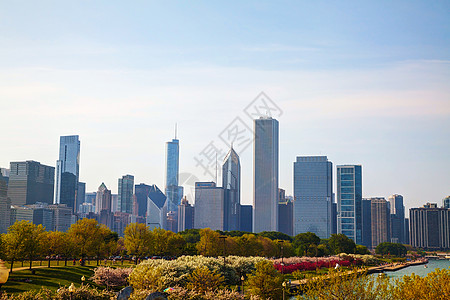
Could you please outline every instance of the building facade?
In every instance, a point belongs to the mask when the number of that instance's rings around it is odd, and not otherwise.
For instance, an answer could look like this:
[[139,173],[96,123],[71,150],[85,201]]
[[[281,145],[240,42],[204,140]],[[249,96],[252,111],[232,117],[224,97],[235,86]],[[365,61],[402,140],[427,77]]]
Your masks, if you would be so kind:
[[406,244],[407,242],[406,235],[405,212],[405,208],[403,202],[403,196],[397,194],[393,194],[388,198],[390,205],[390,212],[391,226],[390,230],[391,242],[395,243],[399,243]]
[[338,233],[342,233],[351,239],[357,244],[362,244],[362,211],[361,207],[362,199],[362,167],[359,165],[342,165],[337,167],[337,194],[338,216]]
[[229,152],[224,159],[224,163],[222,167],[222,184],[224,191],[224,230],[229,231],[239,230],[240,226],[240,185],[241,177],[240,162],[239,157],[232,146]]
[[11,202],[9,198],[7,196],[7,185],[6,181],[2,175],[2,173],[0,173],[0,234],[5,233],[6,233],[9,226],[10,226],[11,212]]
[[253,209],[252,205],[241,205],[240,225],[240,231],[249,232],[253,232]]
[[96,199],[95,212],[100,215],[100,212],[104,210],[110,212],[112,211],[112,206],[111,191],[107,189],[106,185],[102,182],[102,184],[100,185],[96,194]]
[[254,120],[254,174],[253,213],[253,232],[258,233],[264,231],[278,231],[278,201],[279,149],[279,124],[277,120],[270,117],[261,117],[258,119]]
[[123,212],[130,214],[134,213],[133,212],[133,205],[134,183],[134,176],[130,175],[125,175],[118,179],[118,199],[117,210]]
[[450,249],[450,209],[444,208],[438,208],[436,204],[431,204],[429,203],[420,208],[411,208],[409,221],[410,223],[410,242],[411,246],[428,250],[446,250]]
[[327,156],[299,156],[294,164],[294,235],[306,232],[312,232],[323,239],[329,238],[332,230],[332,195],[333,191],[332,182],[332,162],[328,161]]
[[54,204],[65,204],[75,212],[78,205],[77,201],[77,197],[79,177],[80,149],[80,142],[78,134],[71,136],[61,136],[60,141],[59,158],[56,164],[56,178],[55,183]]
[[389,202],[386,201],[385,198],[377,197],[368,199],[371,203],[371,241],[372,243],[371,248],[374,249],[381,243],[386,242],[390,242],[390,213]]
[[167,198],[167,210],[168,214],[166,217],[165,225],[166,225],[165,229],[177,232],[178,223],[177,220],[178,206],[181,202],[183,195],[183,188],[178,185],[179,175],[179,141],[180,140],[176,139],[176,133],[175,138],[170,141],[166,143],[166,177],[165,194]]
[[449,209],[450,209],[450,196],[447,196],[447,197],[443,199],[443,207]]
[[185,196],[180,205],[178,207],[178,232],[194,228],[194,224],[195,210],[193,206],[189,204],[189,203]]
[[224,230],[224,191],[222,187],[217,187],[215,182],[195,182],[195,205],[194,228],[198,229],[207,228],[214,230]]
[[163,192],[155,185],[151,185],[147,197],[147,207],[146,222],[150,229],[157,228],[166,228],[167,214],[167,199]]
[[372,233],[371,206],[371,199],[362,199],[362,241],[361,245],[365,245],[368,249],[372,247]]
[[37,202],[49,203],[49,204],[53,203],[53,193],[55,168],[50,166],[43,165],[35,161],[27,161],[23,162],[10,162],[10,174],[8,186],[8,197],[10,198],[12,205],[24,205],[33,204]]
[[151,186],[143,183],[136,185],[135,186],[135,194],[138,208],[137,211],[137,215],[140,216],[145,217],[147,213],[147,202],[149,191],[150,193]]

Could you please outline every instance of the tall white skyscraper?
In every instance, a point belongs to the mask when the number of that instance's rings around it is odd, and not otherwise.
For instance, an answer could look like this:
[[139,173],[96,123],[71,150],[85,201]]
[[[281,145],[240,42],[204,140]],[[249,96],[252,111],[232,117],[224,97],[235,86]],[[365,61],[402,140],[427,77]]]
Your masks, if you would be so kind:
[[254,120],[254,188],[253,211],[253,232],[258,233],[264,231],[278,231],[278,177],[279,145],[279,124],[277,120],[270,117],[261,117],[258,119]]
[[60,136],[60,142],[59,161],[57,159],[54,204],[65,204],[75,212],[78,205],[76,202],[79,178],[80,147],[79,135],[72,136]]
[[298,158],[294,164],[294,236],[300,233],[308,232],[312,232],[323,239],[329,238],[331,234],[332,216],[331,210],[333,189],[332,184],[332,162],[328,161],[327,156],[303,156]]

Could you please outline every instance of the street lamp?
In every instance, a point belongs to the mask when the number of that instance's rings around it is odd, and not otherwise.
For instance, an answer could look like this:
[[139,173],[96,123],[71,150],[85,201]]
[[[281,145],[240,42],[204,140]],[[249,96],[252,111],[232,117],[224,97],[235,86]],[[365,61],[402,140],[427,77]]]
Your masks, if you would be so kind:
[[242,294],[245,295],[244,290],[244,282],[245,278],[242,274],[241,278],[242,290]]
[[285,291],[286,283],[287,282],[283,281],[282,285],[283,289],[282,287],[283,293],[283,300],[285,300]]
[[70,293],[70,300],[72,300],[73,296],[73,291],[74,293],[76,289],[73,282],[72,284],[71,282],[71,284],[68,289]]
[[81,283],[82,281],[81,285],[83,286],[83,284],[85,281],[86,280],[84,274],[81,278]]
[[1,259],[0,262],[0,296],[1,294],[1,286],[5,283],[7,282],[9,275],[9,271],[5,266],[3,261]]
[[284,250],[283,246],[284,240],[280,240],[279,242],[281,245],[281,261],[282,271],[282,275],[284,275],[284,261],[283,248]]

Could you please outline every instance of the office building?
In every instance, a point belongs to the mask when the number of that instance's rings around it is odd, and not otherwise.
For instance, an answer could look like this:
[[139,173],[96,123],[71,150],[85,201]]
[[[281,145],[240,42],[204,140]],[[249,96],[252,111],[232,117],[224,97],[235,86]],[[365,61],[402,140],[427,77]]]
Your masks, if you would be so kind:
[[312,232],[323,239],[329,238],[332,230],[332,195],[333,191],[332,182],[332,162],[328,161],[327,156],[298,156],[294,164],[294,235],[306,232]]
[[96,198],[96,192],[90,192],[85,194],[85,203],[89,203],[93,205],[94,206],[95,206]]
[[11,205],[10,214],[10,225],[12,225],[16,222],[25,221],[33,222],[33,209],[28,207],[15,205]]
[[183,195],[183,187],[178,186],[179,174],[179,141],[176,137],[176,130],[175,133],[175,138],[170,141],[166,143],[166,175],[165,194],[167,198],[167,210],[169,214],[166,216],[171,218],[165,221],[166,226],[166,229],[176,232],[178,228],[177,216],[178,210],[178,206],[181,202]]
[[372,233],[371,206],[371,199],[362,199],[361,205],[362,209],[362,243],[360,243],[368,248],[372,248]]
[[0,168],[0,173],[3,177],[3,179],[6,183],[6,186],[8,186],[9,180],[10,169],[2,168]]
[[270,117],[261,117],[258,119],[254,120],[254,186],[253,211],[253,232],[258,233],[264,231],[278,231],[278,171],[279,149],[279,124],[277,120]]
[[145,217],[147,212],[147,202],[149,191],[150,193],[151,186],[143,183],[142,183],[138,185],[135,185],[135,194],[138,207],[137,214],[138,216],[142,216]]
[[361,207],[362,197],[362,167],[359,165],[342,165],[337,167],[337,194],[338,216],[338,233],[342,233],[351,239],[357,244],[362,244],[362,211]]
[[409,220],[410,224],[410,243],[412,247],[428,250],[450,250],[450,209],[444,208],[438,208],[436,203],[428,203],[423,207],[410,209],[410,216]]
[[253,209],[252,205],[241,205],[240,225],[240,231],[249,232],[253,232]]
[[391,242],[395,243],[399,243],[406,244],[405,223],[405,210],[403,202],[403,196],[396,194],[389,196],[390,209],[391,229],[390,227]]
[[10,226],[11,210],[11,202],[9,198],[7,196],[7,185],[6,181],[2,175],[2,173],[0,173],[0,234],[5,233],[6,233],[9,226]]
[[10,198],[12,205],[20,206],[22,205],[33,204],[37,202],[49,203],[50,205],[53,201],[53,193],[55,168],[50,166],[43,165],[35,161],[27,161],[23,162],[11,162],[10,167],[10,174],[8,186],[8,197]]
[[65,204],[55,204],[51,205],[48,205],[48,209],[51,209],[53,213],[53,218],[52,223],[54,228],[52,229],[55,231],[60,231],[64,232],[68,230],[72,224],[73,222],[72,218],[73,214],[72,213],[73,209]]
[[85,202],[86,196],[86,183],[82,182],[78,182],[77,195],[77,201],[76,199],[77,206],[75,211],[77,211],[79,206]]
[[166,228],[167,214],[167,198],[163,193],[156,185],[152,185],[149,189],[147,197],[147,209],[146,222],[150,229],[157,228]]
[[189,203],[185,196],[181,203],[178,207],[178,232],[194,228],[194,219],[195,213],[194,208],[193,206],[189,204]]
[[294,225],[293,222],[293,202],[289,199],[285,197],[285,190],[283,189],[279,189],[279,198],[278,211],[279,215],[278,217],[279,225],[278,223],[279,232],[285,233],[286,234],[290,236],[293,236]]
[[224,230],[224,191],[222,187],[217,187],[215,182],[195,182],[195,205],[194,228],[198,229],[207,228],[214,230]]
[[111,191],[107,189],[106,185],[103,182],[99,187],[97,192],[96,195],[96,200],[95,211],[98,215],[102,210],[105,210],[109,212],[111,212],[111,201],[112,203],[111,195]]
[[240,168],[240,162],[239,157],[232,146],[230,150],[224,159],[224,163],[222,169],[222,184],[224,191],[224,230],[229,231],[239,230],[240,226],[239,221],[240,223],[240,177],[241,173]]
[[371,248],[374,249],[381,243],[386,242],[390,242],[390,213],[389,202],[386,201],[385,198],[377,197],[367,199],[371,201],[371,231],[372,243]]
[[134,184],[134,176],[130,175],[125,175],[118,179],[118,209],[119,211],[127,213],[132,214],[133,210],[133,198],[134,190],[133,192]]
[[73,136],[61,136],[60,141],[59,158],[56,165],[56,172],[54,204],[65,204],[75,212],[78,205],[76,202],[78,189],[79,175],[80,149],[80,143],[78,134]]
[[449,209],[450,207],[450,196],[447,196],[447,197],[443,199],[443,207]]
[[47,207],[50,204],[38,202],[37,203],[30,205],[26,205],[26,207],[32,209],[33,211],[33,220],[32,222],[37,225],[42,225],[45,229],[45,230],[49,231],[53,230],[54,227],[53,222],[53,211]]
[[117,211],[112,215],[113,221],[113,225],[110,229],[117,233],[120,237],[123,237],[126,226],[131,223],[131,214],[126,213],[118,211]]
[[[331,213],[332,211],[332,221],[331,230],[332,228],[331,234],[337,234],[337,202],[336,204],[333,200],[332,205],[331,208],[332,208]],[[333,199],[334,199],[334,193],[333,195]]]

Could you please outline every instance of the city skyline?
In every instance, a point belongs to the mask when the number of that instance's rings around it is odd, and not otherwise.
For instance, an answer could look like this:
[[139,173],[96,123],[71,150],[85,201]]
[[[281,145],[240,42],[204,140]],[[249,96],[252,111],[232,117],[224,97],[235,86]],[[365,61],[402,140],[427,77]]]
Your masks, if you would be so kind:
[[[350,1],[345,3],[300,3],[287,1],[283,4],[254,2],[225,4],[143,3],[131,7],[125,4],[107,5],[106,1],[88,9],[85,3],[56,3],[51,6],[30,2],[26,12],[19,3],[0,3],[0,40],[3,46],[0,58],[0,100],[6,128],[0,135],[4,146],[0,151],[0,167],[9,168],[10,162],[32,160],[54,167],[58,156],[58,137],[66,135],[79,135],[82,141],[79,180],[86,183],[86,192],[96,191],[101,181],[117,193],[117,179],[124,174],[134,174],[135,182],[164,187],[164,144],[172,135],[173,123],[179,123],[180,155],[179,175],[192,174],[200,181],[214,180],[196,166],[195,157],[238,116],[251,129],[252,122],[243,111],[262,90],[282,109],[282,116],[276,116],[280,123],[279,185],[289,195],[293,195],[292,164],[297,156],[326,155],[335,165],[356,164],[364,166],[363,197],[387,197],[395,193],[403,195],[406,209],[422,206],[426,202],[440,203],[448,194],[450,160],[448,156],[450,129],[450,78],[449,3],[444,1],[429,2],[423,1],[362,3]],[[252,147],[240,151],[242,204],[252,204]],[[191,204],[190,191],[190,185],[184,188]]]

